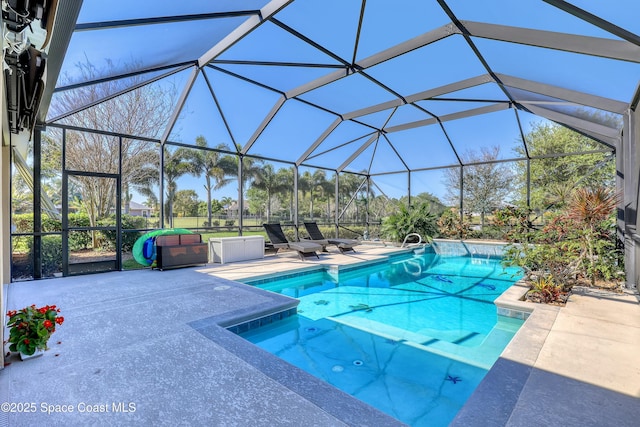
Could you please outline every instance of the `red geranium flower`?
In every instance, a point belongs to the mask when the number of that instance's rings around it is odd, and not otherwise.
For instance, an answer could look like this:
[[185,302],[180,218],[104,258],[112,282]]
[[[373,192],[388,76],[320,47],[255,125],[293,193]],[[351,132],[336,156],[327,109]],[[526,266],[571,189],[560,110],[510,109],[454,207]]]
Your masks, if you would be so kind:
[[10,318],[7,323],[9,330],[8,344],[10,352],[16,352],[20,351],[30,356],[35,351],[39,349],[46,349],[47,342],[56,329],[56,324],[61,325],[65,319],[61,316],[58,316],[59,310],[56,305],[47,305],[39,307],[32,305],[19,310],[10,310],[6,313]]

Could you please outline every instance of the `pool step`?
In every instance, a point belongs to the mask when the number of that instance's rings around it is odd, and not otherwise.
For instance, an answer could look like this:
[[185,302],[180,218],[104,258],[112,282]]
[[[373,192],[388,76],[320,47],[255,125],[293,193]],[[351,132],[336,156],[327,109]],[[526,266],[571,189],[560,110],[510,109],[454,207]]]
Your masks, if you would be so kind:
[[[380,323],[372,320],[354,316],[341,316],[337,318],[329,318],[329,320],[379,336],[411,346],[418,349],[436,354],[487,370],[491,367],[502,352],[505,341],[509,341],[515,332],[508,328],[494,327],[488,335],[470,332],[458,339],[459,343],[445,341],[428,335],[409,331]],[[469,342],[467,340],[478,340],[478,345],[472,347],[460,344]]]

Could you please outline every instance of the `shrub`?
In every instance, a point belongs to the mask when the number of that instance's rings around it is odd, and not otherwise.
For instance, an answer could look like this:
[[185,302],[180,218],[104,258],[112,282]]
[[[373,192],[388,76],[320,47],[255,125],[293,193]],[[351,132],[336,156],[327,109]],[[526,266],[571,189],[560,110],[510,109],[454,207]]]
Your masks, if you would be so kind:
[[480,231],[471,233],[472,235],[477,233],[479,238],[488,239],[501,240],[505,240],[505,230],[501,227],[493,225],[489,225],[484,227]]
[[49,277],[62,270],[62,236],[44,236],[42,239],[42,274]]
[[[62,237],[58,235],[53,235],[51,236],[43,236],[41,247],[42,252],[41,256],[42,262],[42,277],[50,277],[57,273],[62,271]],[[33,254],[33,239],[28,239],[28,259],[32,266],[33,264],[34,257]]]
[[581,188],[575,189],[567,206],[567,217],[578,225],[577,236],[581,243],[580,259],[585,275],[591,279],[591,285],[595,284],[596,277],[601,276],[603,272],[607,271],[607,266],[603,264],[604,255],[610,251],[615,251],[615,246],[612,236],[614,222],[611,218],[618,202],[618,195],[614,192],[603,187],[593,189]]
[[602,189],[577,189],[564,210],[551,218],[542,230],[529,232],[523,239],[523,243],[510,245],[505,252],[504,264],[522,267],[530,279],[550,276],[554,283],[569,287],[579,278],[588,279],[591,285],[595,285],[597,279],[613,280],[621,278],[623,268],[623,251],[616,244],[616,236],[614,211],[617,200],[613,192]]
[[[365,226],[348,226],[348,228],[340,227],[339,232],[339,238],[345,238],[356,239],[361,238],[364,234]],[[324,237],[330,236],[334,236],[335,231],[333,226],[323,227],[322,230]],[[372,230],[371,230],[373,236]]]
[[[12,216],[12,220],[16,227],[16,232],[21,233],[30,233],[34,232],[34,228],[33,213],[27,214],[20,214]],[[60,220],[50,217],[46,214],[43,214],[41,219],[42,231],[45,232],[60,232],[62,229],[62,225]]]
[[471,237],[472,232],[471,227],[471,222],[472,216],[468,213],[463,214],[463,217],[461,221],[459,210],[450,208],[443,212],[437,222],[439,230],[439,234],[445,237],[460,239],[465,239]]
[[565,303],[568,295],[562,285],[556,285],[552,277],[548,276],[546,277],[540,277],[533,281],[531,288],[526,294],[526,298],[531,301],[543,303],[554,303],[558,302]]
[[565,242],[558,242],[551,244],[537,244],[524,242],[517,244],[510,244],[505,248],[503,262],[504,266],[514,266],[521,267],[524,271],[526,279],[533,280],[538,277],[545,277],[550,276],[555,283],[561,283],[567,286],[573,285],[578,269],[578,264],[576,248],[572,245]]
[[12,216],[12,222],[16,227],[16,232],[21,233],[31,233],[34,231],[33,220],[33,214],[17,214]]
[[[122,230],[132,230],[145,228],[146,223],[145,217],[127,215],[121,215]],[[100,248],[107,250],[116,250],[116,230],[104,230],[100,232]],[[138,232],[122,232],[122,252],[130,252],[140,235]],[[99,221],[97,225],[115,227],[115,216],[111,216]]]
[[498,209],[493,212],[493,224],[501,230],[503,235],[499,238],[509,241],[514,241],[518,240],[529,231],[532,227],[529,217],[531,210],[527,208],[522,208],[510,206]]
[[[91,232],[87,231],[74,231],[69,233],[69,248],[71,251],[75,251],[89,248],[92,244],[92,239]],[[68,218],[69,224],[72,227],[90,227],[90,221],[88,215],[81,213],[77,213],[75,214],[70,214]]]
[[384,219],[382,223],[381,232],[383,236],[387,236],[393,241],[400,242],[410,233],[419,233],[425,241],[429,241],[437,232],[436,217],[431,211],[430,202],[421,202],[413,206],[407,208],[404,204],[400,204],[397,211]]

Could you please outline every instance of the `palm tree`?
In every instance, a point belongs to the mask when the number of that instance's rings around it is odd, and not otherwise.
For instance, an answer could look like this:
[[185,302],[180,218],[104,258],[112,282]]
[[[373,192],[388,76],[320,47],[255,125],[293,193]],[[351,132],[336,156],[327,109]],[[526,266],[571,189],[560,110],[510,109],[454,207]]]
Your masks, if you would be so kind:
[[166,210],[168,218],[169,227],[173,229],[173,203],[175,198],[175,194],[177,190],[177,179],[181,176],[189,172],[189,165],[184,162],[183,153],[180,149],[172,153],[165,147],[164,150],[164,178],[166,186]]
[[[259,159],[240,155],[242,148],[241,144],[235,143],[237,155],[233,156],[232,162],[237,173],[238,170],[238,162],[242,161],[242,182],[238,184],[239,195],[238,196],[238,207],[239,209],[244,199],[244,193],[249,185],[258,177],[261,171],[264,161]],[[238,216],[242,216],[242,212],[238,209]]]
[[196,146],[203,149],[188,149],[180,148],[180,153],[184,159],[189,161],[188,169],[191,174],[197,177],[205,176],[205,189],[207,193],[207,214],[209,227],[212,223],[212,190],[217,190],[223,187],[232,180],[227,177],[237,174],[237,168],[234,168],[234,163],[229,156],[214,150],[229,150],[229,146],[223,143],[216,145],[213,150],[204,149],[207,148],[207,142],[204,136],[201,135],[196,138]]
[[326,180],[320,185],[320,189],[322,193],[323,198],[325,198],[327,203],[327,209],[326,211],[327,221],[330,221],[331,217],[331,200],[335,194],[335,176],[330,180]]
[[287,200],[289,207],[289,220],[293,222],[294,208],[294,171],[293,167],[289,168],[282,168],[277,171],[278,178],[283,184],[283,188],[280,190],[282,195],[287,198]]
[[354,194],[360,187],[362,183],[362,178],[357,175],[349,173],[342,173],[339,178],[340,194],[342,197],[342,203],[345,204],[349,203]]
[[326,185],[326,176],[324,170],[317,170],[312,174],[308,171],[304,172],[302,177],[301,177],[299,186],[300,186],[303,193],[303,198],[308,191],[310,197],[309,210],[309,215],[311,220],[313,220],[314,211],[314,193],[318,191],[323,191],[323,186]]
[[[315,191],[320,193],[324,198],[326,194],[326,189],[327,183],[326,174],[324,170],[316,170],[312,176],[312,192]],[[311,199],[311,219],[313,219],[313,196]]]
[[157,209],[158,199],[154,192],[150,194],[146,194],[146,199],[145,204],[153,211],[157,211]]
[[133,190],[144,195],[145,190],[150,188],[150,182],[158,183],[159,152],[156,147],[149,144],[136,143],[127,138],[124,138],[122,148],[123,152],[122,175],[122,188],[124,209],[125,213],[129,213],[129,206]]
[[[307,194],[310,190],[312,185],[311,182],[312,180],[310,172],[306,171],[301,175],[299,175],[298,180],[298,190],[301,194],[302,195],[302,199],[305,199]],[[300,211],[299,214],[301,213]]]
[[[243,174],[242,179],[242,185],[243,191],[252,182],[258,177],[261,171],[264,161],[256,158],[244,156],[242,159]],[[238,163],[239,159],[241,158],[239,154],[233,158],[233,163],[235,167],[237,173]],[[241,145],[236,143],[236,149],[237,153],[240,153],[242,148]]]
[[235,200],[231,197],[229,196],[225,196],[221,198],[220,202],[225,210],[226,213],[231,205],[234,201]]
[[271,201],[273,195],[285,189],[285,183],[281,180],[279,175],[275,172],[271,164],[267,164],[261,171],[260,175],[255,180],[252,187],[265,191],[267,196],[266,216],[269,223],[271,214]]
[[567,207],[567,211],[568,217],[576,222],[581,229],[580,238],[582,242],[581,253],[580,257],[589,265],[588,274],[590,276],[592,286],[595,285],[596,274],[595,267],[597,258],[596,249],[596,242],[600,237],[599,228],[603,226],[602,224],[614,212],[619,200],[619,196],[613,191],[605,187],[599,187],[594,189],[582,188],[575,189]]

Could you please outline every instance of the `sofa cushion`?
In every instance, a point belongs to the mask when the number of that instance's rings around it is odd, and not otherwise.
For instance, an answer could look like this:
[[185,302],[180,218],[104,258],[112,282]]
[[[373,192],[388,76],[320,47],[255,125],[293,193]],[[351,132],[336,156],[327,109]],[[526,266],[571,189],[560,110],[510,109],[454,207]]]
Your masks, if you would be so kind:
[[179,245],[180,243],[180,236],[178,235],[161,235],[163,236],[158,236],[156,239],[156,246],[172,246]]
[[192,244],[201,243],[201,235],[199,234],[183,234],[181,235],[180,236],[180,244]]

